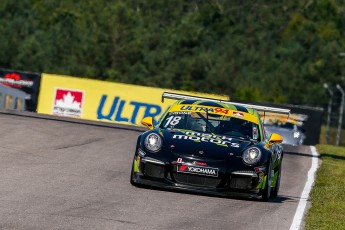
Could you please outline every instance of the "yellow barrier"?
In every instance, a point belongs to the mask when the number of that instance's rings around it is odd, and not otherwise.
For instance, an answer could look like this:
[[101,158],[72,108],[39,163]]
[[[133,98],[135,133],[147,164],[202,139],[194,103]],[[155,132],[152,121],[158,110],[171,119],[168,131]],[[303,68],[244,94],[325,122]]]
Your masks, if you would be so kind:
[[143,117],[152,116],[157,122],[169,106],[171,101],[161,103],[161,96],[164,91],[168,91],[178,93],[195,95],[220,99],[229,99],[225,96],[217,96],[208,94],[194,93],[172,90],[119,83],[115,83],[102,81],[49,74],[42,74],[38,104],[37,112],[43,114],[47,114],[80,118],[82,119],[121,123],[126,124],[139,125]]

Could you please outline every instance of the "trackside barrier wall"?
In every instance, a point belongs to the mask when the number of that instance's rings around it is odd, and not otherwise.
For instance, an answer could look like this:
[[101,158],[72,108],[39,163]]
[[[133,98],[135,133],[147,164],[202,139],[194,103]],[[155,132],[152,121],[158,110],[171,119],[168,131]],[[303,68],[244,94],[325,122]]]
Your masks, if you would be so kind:
[[197,96],[210,97],[218,99],[227,100],[227,96],[212,95],[208,94],[187,92],[142,86],[119,83],[108,82],[82,78],[78,78],[67,76],[63,76],[43,73],[41,76],[41,83],[38,103],[37,112],[43,114],[72,117],[90,120],[118,123],[133,125],[141,125],[141,120],[145,117],[152,116],[157,122],[168,108],[173,101],[168,99],[165,103],[161,102],[162,93],[167,91],[184,94],[189,94]]
[[26,93],[25,93],[22,91],[5,86],[0,84],[0,109],[13,110],[25,111],[25,101]]

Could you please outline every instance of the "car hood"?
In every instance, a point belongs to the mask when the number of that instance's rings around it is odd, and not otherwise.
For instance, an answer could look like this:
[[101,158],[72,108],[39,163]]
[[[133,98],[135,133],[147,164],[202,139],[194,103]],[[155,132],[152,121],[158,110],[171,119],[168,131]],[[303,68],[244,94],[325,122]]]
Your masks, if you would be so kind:
[[164,130],[163,133],[164,138],[173,153],[186,156],[196,156],[204,158],[212,159],[221,160],[232,158],[237,156],[241,156],[244,149],[253,143],[248,140],[244,140],[227,136],[204,133],[197,132],[188,130]]

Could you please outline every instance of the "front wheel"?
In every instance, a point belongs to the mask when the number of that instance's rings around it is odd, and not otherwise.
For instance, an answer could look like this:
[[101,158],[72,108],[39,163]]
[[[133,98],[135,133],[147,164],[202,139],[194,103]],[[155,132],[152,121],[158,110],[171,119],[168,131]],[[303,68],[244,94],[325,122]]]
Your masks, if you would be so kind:
[[138,185],[134,180],[133,177],[134,179],[134,162],[133,160],[132,166],[130,178],[130,183],[135,186],[139,186]]
[[265,184],[265,188],[261,190],[262,197],[261,200],[267,202],[269,200],[271,193],[271,185],[272,181],[271,170],[271,161],[269,161],[268,164],[267,174]]
[[280,187],[281,169],[281,161],[278,167],[278,173],[275,186],[276,187],[272,188],[271,195],[272,198],[277,198],[278,196],[279,191]]

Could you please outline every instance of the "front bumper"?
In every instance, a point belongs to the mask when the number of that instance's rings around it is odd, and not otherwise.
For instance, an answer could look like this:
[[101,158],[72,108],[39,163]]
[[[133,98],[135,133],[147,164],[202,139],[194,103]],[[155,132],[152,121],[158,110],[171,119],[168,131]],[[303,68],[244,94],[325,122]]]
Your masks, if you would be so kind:
[[254,171],[227,170],[219,171],[218,176],[209,176],[187,173],[182,173],[177,170],[178,164],[175,162],[163,162],[149,157],[140,159],[140,156],[134,159],[134,170],[132,177],[134,183],[162,188],[183,190],[185,191],[198,192],[226,196],[242,196],[252,198],[256,198],[260,197],[260,187],[263,180],[263,173],[257,173]]

